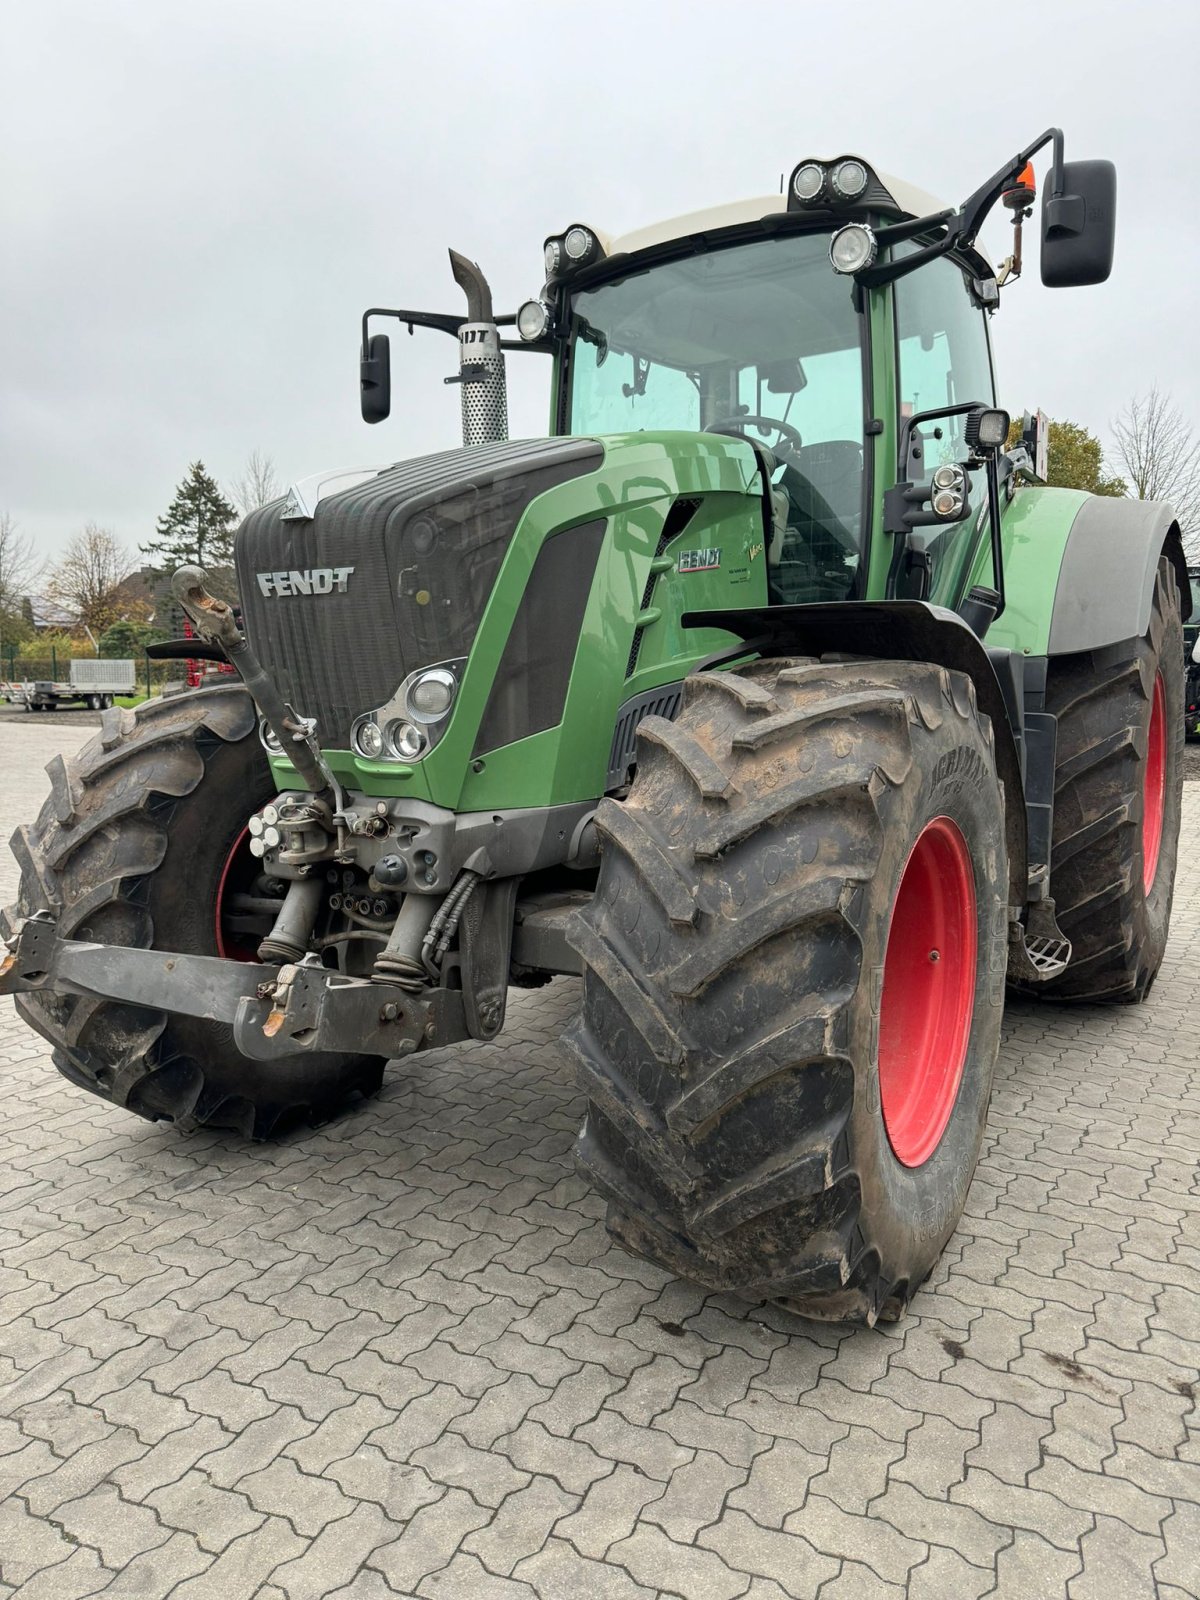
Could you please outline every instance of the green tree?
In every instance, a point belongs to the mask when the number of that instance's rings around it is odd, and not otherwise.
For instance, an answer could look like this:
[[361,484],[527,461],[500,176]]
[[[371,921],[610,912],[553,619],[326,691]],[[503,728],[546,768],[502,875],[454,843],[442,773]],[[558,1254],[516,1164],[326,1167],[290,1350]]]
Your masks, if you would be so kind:
[[215,575],[222,569],[230,571],[233,560],[233,529],[238,517],[235,508],[225,497],[200,460],[192,463],[165,514],[157,522],[157,537],[142,548],[155,572],[170,574],[180,566],[195,564]]
[[[1074,488],[1107,497],[1123,497],[1129,492],[1126,482],[1120,477],[1106,476],[1102,444],[1094,435],[1081,425],[1066,421],[1050,421],[1049,426],[1048,459],[1048,485],[1056,487]],[[1021,419],[1016,419],[1010,429],[1008,443],[1010,448],[1021,440]]]
[[161,640],[164,636],[159,629],[149,624],[126,621],[119,621],[105,630],[98,640],[100,656],[112,658],[140,657],[148,644]]

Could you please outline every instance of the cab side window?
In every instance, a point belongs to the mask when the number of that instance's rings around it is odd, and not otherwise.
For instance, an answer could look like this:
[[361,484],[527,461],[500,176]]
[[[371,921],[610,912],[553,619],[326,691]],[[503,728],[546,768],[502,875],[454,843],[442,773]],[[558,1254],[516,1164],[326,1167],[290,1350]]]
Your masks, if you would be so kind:
[[[963,271],[947,258],[932,261],[895,283],[895,313],[899,359],[900,421],[919,412],[972,401],[994,405],[994,385],[984,312],[973,303]],[[924,428],[926,476],[944,462],[961,461],[967,453],[963,416],[940,422],[942,438],[935,438],[931,426]]]

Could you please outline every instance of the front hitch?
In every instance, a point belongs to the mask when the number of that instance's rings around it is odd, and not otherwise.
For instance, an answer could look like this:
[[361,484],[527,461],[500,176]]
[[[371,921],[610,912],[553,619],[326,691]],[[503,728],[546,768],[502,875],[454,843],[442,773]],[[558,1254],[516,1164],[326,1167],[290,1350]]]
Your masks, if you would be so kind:
[[426,1045],[451,1043],[468,1037],[460,991],[437,989],[417,996],[397,985],[346,976],[320,965],[315,957],[279,968],[218,958],[61,939],[51,913],[39,912],[21,922],[0,949],[0,994],[46,991],[130,1004],[229,1025],[240,1052],[256,1061],[317,1051],[398,1058]]

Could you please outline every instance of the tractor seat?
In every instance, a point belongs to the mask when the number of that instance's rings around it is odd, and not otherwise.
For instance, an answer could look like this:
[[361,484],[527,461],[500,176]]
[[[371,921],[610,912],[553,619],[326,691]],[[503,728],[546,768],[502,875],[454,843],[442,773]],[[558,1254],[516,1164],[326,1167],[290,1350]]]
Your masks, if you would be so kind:
[[802,514],[806,513],[821,521],[827,521],[830,513],[848,533],[857,529],[861,511],[863,454],[861,445],[850,440],[829,440],[806,445],[793,452],[789,464],[811,496],[811,505],[804,505],[805,495],[793,492],[792,496]]

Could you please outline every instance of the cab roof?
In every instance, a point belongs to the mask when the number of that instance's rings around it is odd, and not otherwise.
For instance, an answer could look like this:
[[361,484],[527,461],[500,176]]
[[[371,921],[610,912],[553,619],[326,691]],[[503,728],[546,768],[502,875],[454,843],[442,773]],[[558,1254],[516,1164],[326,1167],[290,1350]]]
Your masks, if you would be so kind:
[[[787,209],[787,198],[779,193],[738,200],[660,221],[617,237],[599,229],[594,229],[608,257],[637,252],[693,236],[753,223],[771,215],[778,215]],[[900,212],[907,217],[926,216],[948,208],[937,198],[909,183],[881,172],[875,175],[893,198]]]

